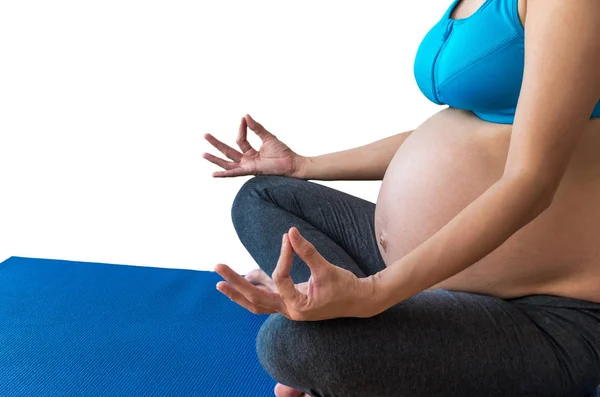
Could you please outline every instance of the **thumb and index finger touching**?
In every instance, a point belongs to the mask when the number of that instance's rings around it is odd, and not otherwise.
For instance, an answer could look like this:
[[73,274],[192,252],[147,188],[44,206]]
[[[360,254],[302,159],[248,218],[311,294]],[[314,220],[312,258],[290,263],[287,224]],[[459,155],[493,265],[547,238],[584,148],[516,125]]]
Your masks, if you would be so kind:
[[213,172],[213,177],[231,177],[249,175],[255,173],[250,169],[240,166],[243,157],[250,151],[257,152],[252,146],[247,139],[247,126],[258,135],[264,143],[268,138],[275,137],[275,135],[266,130],[261,124],[252,119],[250,115],[246,114],[241,120],[236,141],[241,152],[235,149],[208,133],[204,134],[204,138],[228,158],[233,161],[227,161],[206,152],[202,153],[202,157],[226,170]]
[[[230,159],[237,163],[239,163],[244,153],[245,153],[249,150],[253,149],[247,139],[247,126],[258,135],[263,142],[267,138],[275,136],[265,129],[261,124],[257,122],[247,113],[241,120],[236,141],[242,152],[240,152],[216,138],[212,134],[206,133],[204,134],[204,138],[216,148]],[[215,157],[205,152],[205,158],[210,159],[207,157]]]
[[[264,128],[261,124],[257,122],[247,113],[242,119],[244,120],[246,125],[264,142],[268,138],[272,138],[276,136]],[[239,141],[241,139],[246,140],[246,129],[244,123],[241,123],[238,138]]]
[[305,262],[310,269],[313,276],[321,273],[323,263],[324,259],[316,249],[313,244],[306,240],[299,232],[297,228],[292,227],[289,232],[284,234],[282,240],[281,254],[276,268],[273,273],[272,278],[278,288],[281,297],[285,300],[299,303],[306,298],[306,295],[297,290],[290,275],[290,271],[292,267],[292,261],[294,252]]

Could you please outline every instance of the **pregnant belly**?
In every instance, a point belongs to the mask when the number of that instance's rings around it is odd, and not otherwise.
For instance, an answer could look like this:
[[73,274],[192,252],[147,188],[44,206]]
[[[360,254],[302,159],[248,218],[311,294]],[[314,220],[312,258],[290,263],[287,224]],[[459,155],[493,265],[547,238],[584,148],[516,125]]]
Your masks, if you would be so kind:
[[[411,133],[397,151],[386,170],[377,201],[375,212],[375,233],[381,254],[387,266],[401,258],[435,233],[502,176],[508,150],[512,126],[484,122],[469,112],[448,108],[436,114]],[[600,161],[597,155],[600,145],[600,121],[593,124],[582,139],[567,170],[551,207],[486,257],[454,276],[431,287],[487,294],[505,298],[541,293],[568,296],[600,302]]]

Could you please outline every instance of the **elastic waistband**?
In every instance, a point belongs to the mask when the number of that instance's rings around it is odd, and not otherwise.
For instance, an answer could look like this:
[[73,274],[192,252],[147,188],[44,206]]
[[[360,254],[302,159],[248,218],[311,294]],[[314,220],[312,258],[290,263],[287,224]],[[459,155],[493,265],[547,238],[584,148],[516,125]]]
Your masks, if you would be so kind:
[[559,307],[579,309],[583,309],[596,310],[600,312],[600,303],[596,302],[562,296],[543,294],[537,294],[533,295],[529,295],[516,298],[506,299],[505,300],[512,303],[526,304],[531,305],[553,307]]

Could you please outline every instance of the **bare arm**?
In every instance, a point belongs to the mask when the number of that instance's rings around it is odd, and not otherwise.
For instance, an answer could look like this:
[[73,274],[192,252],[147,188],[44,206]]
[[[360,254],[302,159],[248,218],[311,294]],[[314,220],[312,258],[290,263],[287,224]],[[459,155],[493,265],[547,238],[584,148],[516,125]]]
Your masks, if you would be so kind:
[[382,180],[386,170],[392,158],[399,147],[412,131],[406,131],[371,143],[366,145],[342,151],[311,157],[302,157],[298,165],[297,171],[293,176],[300,179],[327,180]]

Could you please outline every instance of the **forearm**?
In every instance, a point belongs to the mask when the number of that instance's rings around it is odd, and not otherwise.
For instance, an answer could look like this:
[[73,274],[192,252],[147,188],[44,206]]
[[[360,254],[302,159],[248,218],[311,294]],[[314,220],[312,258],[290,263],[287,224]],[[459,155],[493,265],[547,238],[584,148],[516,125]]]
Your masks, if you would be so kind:
[[533,182],[532,178],[506,177],[501,179],[468,206],[435,234],[412,251],[383,270],[373,276],[374,287],[373,310],[378,313],[462,271],[492,252],[517,231],[541,214],[550,204],[554,190],[547,185]]
[[382,180],[386,170],[393,156],[402,143],[412,131],[406,131],[371,143],[366,145],[342,151],[311,157],[304,157],[295,176],[300,179],[327,180]]

